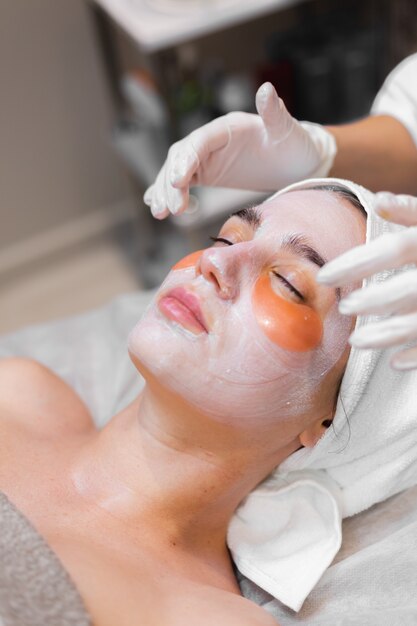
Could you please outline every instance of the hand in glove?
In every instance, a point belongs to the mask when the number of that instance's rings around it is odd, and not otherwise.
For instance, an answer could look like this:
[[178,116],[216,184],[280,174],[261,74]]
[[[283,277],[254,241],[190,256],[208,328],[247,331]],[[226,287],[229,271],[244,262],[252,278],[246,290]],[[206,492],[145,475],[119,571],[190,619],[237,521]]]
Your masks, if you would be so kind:
[[188,206],[190,186],[203,185],[266,191],[275,191],[291,183],[306,177],[325,176],[331,168],[336,152],[336,143],[334,137],[320,125],[297,121],[288,112],[271,83],[264,83],[256,93],[256,104],[258,115],[242,112],[233,112],[213,120],[172,145],[154,184],[145,192],[144,201],[149,205],[154,216],[161,219],[172,213],[177,214],[183,212]]
[[[382,192],[377,194],[376,212],[384,219],[410,227],[397,233],[385,234],[369,243],[352,249],[326,265],[318,274],[318,282],[333,286],[340,286],[357,281],[381,271],[417,263],[417,197]],[[408,269],[380,283],[354,291],[339,304],[341,313],[352,315],[389,315],[388,318],[363,327],[352,334],[350,344],[359,348],[382,348],[400,345],[417,340],[417,269]],[[417,346],[398,351],[391,360],[393,368],[404,370],[417,368]]]

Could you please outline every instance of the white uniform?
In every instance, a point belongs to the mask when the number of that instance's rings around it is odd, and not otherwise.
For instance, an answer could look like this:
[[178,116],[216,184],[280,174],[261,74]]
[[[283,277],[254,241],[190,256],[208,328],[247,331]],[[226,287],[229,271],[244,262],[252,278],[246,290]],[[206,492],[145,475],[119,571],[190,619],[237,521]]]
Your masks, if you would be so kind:
[[371,110],[371,114],[385,114],[394,117],[404,125],[412,137],[417,147],[417,53],[408,57],[399,64],[388,76],[376,97]]

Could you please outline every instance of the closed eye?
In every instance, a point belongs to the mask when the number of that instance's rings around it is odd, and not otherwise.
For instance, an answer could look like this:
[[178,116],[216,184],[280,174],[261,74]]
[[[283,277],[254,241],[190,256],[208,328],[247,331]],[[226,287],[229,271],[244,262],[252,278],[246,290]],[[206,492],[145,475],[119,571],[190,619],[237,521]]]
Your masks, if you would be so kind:
[[274,275],[278,278],[279,278],[286,288],[299,298],[300,300],[305,301],[305,299],[304,295],[297,290],[292,284],[281,275],[277,272],[273,272]]
[[232,243],[231,241],[221,237],[216,237],[210,236],[209,239],[215,243],[219,242],[223,243],[227,245],[233,245],[233,241]]
[[[276,272],[272,272],[283,284],[289,291],[302,301],[306,301],[304,295],[300,292],[286,279],[280,274]],[[216,243],[220,242],[230,246],[233,245],[233,242],[225,238],[220,237],[216,237],[210,236],[209,238],[212,242]]]

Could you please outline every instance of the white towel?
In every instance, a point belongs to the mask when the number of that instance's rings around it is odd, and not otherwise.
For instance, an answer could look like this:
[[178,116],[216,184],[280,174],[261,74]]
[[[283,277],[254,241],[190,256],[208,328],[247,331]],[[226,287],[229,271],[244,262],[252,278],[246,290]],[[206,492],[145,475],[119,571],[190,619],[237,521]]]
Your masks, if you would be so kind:
[[[333,427],[329,428],[314,448],[298,450],[276,469],[274,473],[248,496],[235,513],[228,531],[228,544],[237,567],[244,575],[293,610],[297,612],[340,548],[342,538],[341,519],[353,515],[417,483],[417,372],[396,372],[388,365],[393,350],[364,350],[352,349],[341,386]],[[370,241],[386,232],[394,232],[404,228],[382,220],[373,212],[374,194],[349,181],[327,178],[301,181],[277,193],[320,184],[337,184],[348,188],[358,197],[368,214],[366,240]],[[365,285],[385,280],[394,271],[387,271],[363,281]],[[363,316],[357,318],[356,329],[374,320],[376,316]]]

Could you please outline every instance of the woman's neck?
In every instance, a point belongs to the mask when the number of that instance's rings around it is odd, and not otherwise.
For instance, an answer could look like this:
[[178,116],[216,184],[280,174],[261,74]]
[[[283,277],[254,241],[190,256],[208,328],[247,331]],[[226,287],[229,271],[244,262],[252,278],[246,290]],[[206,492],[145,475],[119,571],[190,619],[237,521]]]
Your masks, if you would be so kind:
[[145,530],[159,541],[205,558],[226,554],[225,539],[230,519],[241,500],[282,460],[298,447],[298,441],[293,441],[280,449],[272,451],[265,433],[246,433],[198,414],[168,392],[147,386],[139,398],[115,417],[80,453],[74,464],[72,478],[78,492],[88,501],[124,523],[128,528]]

